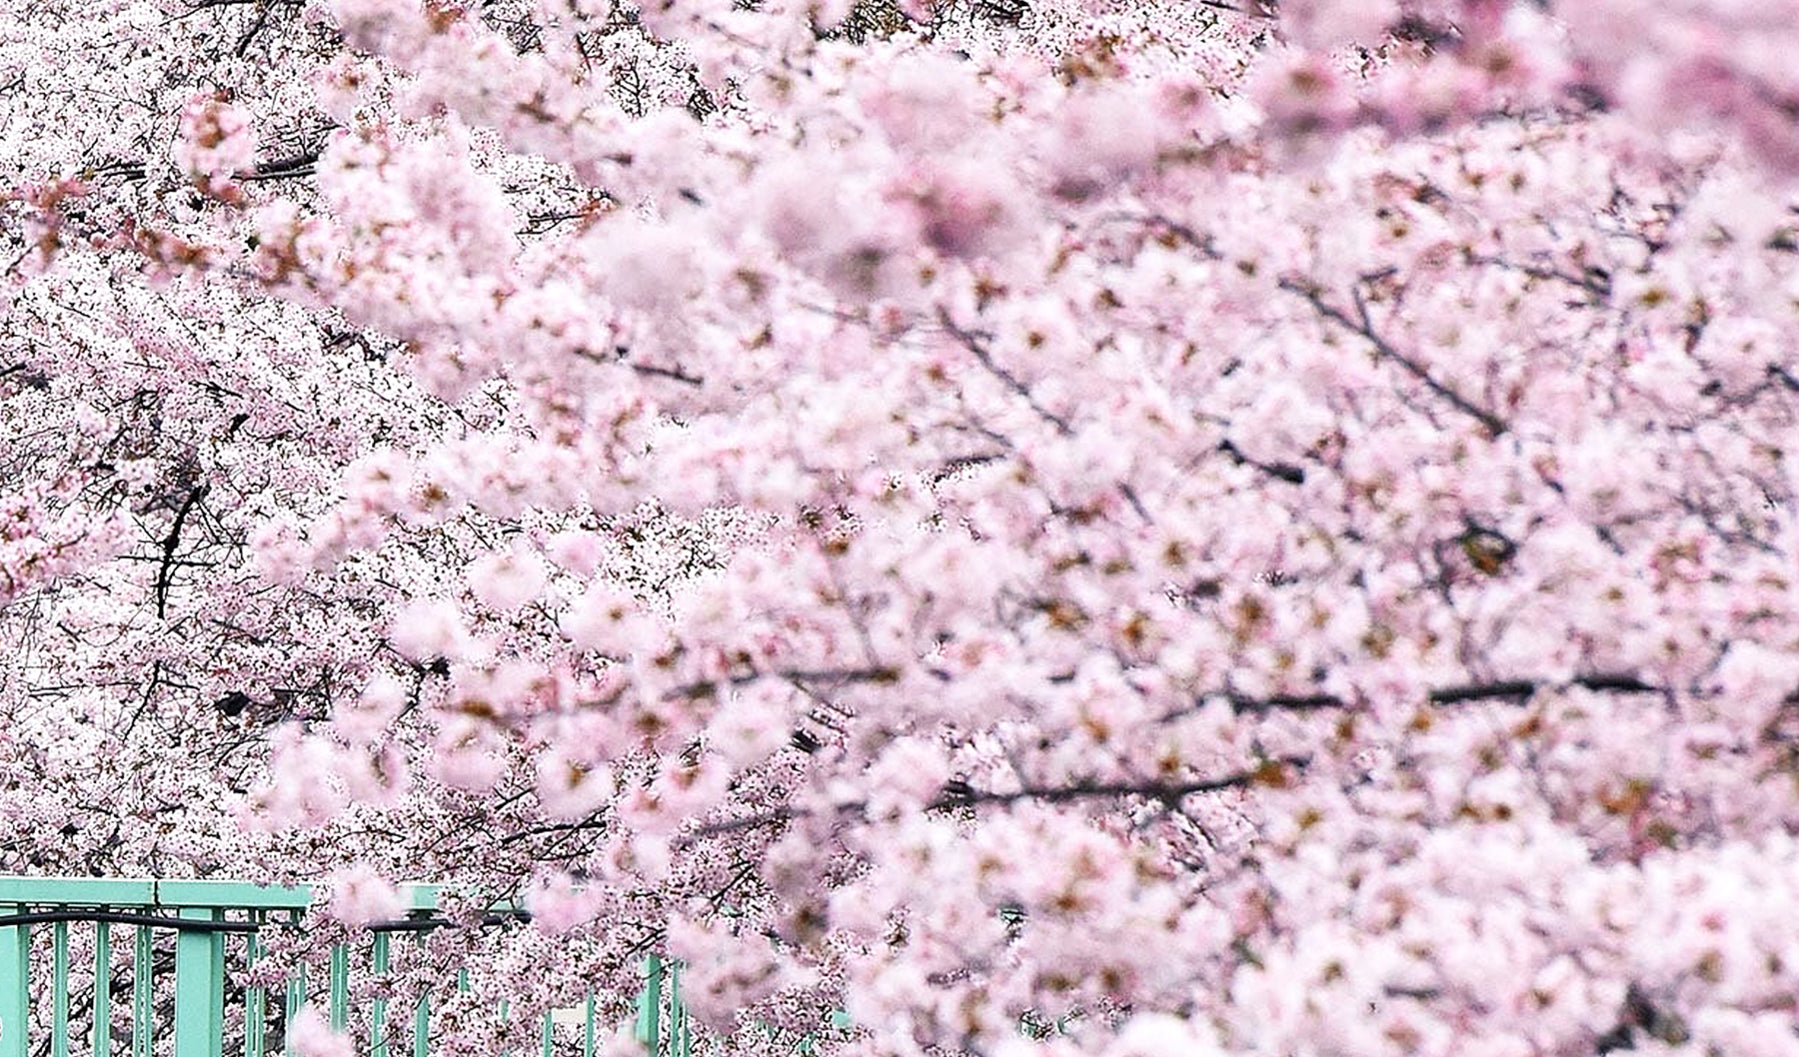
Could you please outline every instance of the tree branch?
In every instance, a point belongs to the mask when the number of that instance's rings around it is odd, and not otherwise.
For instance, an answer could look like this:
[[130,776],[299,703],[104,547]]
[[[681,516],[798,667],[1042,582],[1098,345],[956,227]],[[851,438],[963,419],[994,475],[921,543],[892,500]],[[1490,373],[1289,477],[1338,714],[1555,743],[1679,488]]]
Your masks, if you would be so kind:
[[[922,806],[927,812],[988,805],[1006,806],[1025,801],[1059,803],[1141,797],[1173,805],[1188,796],[1259,785],[1282,787],[1291,781],[1291,771],[1305,768],[1311,761],[1307,756],[1291,756],[1265,760],[1253,768],[1218,777],[1175,782],[1153,781],[1079,782],[1062,786],[1028,786],[1012,791],[992,791],[975,789],[962,782],[952,782],[933,799]],[[760,813],[698,827],[677,843],[684,848],[708,837],[771,826],[814,814],[805,808],[785,806]],[[867,806],[865,801],[838,805],[833,809],[839,816],[863,814]]]
[[1283,463],[1267,463],[1256,460],[1244,454],[1232,441],[1227,438],[1219,443],[1217,450],[1227,456],[1236,464],[1253,468],[1276,479],[1294,484],[1303,484],[1306,478],[1305,472],[1302,468],[1295,465]]
[[[1577,676],[1563,683],[1547,679],[1514,679],[1450,685],[1429,690],[1426,695],[1427,702],[1434,705],[1451,705],[1496,700],[1511,700],[1528,698],[1540,690],[1562,685],[1602,692],[1645,694],[1666,693],[1666,688],[1647,683],[1632,675],[1621,673],[1599,673]],[[1280,711],[1308,711],[1352,708],[1355,704],[1347,699],[1326,693],[1273,695],[1259,698],[1227,693],[1222,695],[1237,712],[1259,714]]]
[[945,308],[938,311],[939,322],[975,357],[978,363],[1010,390],[1023,399],[1038,416],[1053,425],[1059,434],[1070,437],[1074,431],[1066,419],[1043,407],[1035,398],[1029,387],[1018,378],[995,361],[989,352],[975,336],[955,323]]
[[1476,419],[1495,437],[1506,433],[1509,425],[1495,414],[1476,405],[1456,391],[1438,380],[1415,360],[1395,347],[1374,330],[1364,301],[1358,289],[1353,293],[1359,319],[1353,319],[1340,309],[1326,302],[1315,287],[1284,278],[1279,281],[1279,287],[1306,300],[1322,318],[1335,323],[1364,338],[1383,356],[1393,361],[1437,395],[1465,414]]
[[167,597],[171,582],[176,552],[179,546],[181,532],[188,516],[208,490],[210,485],[201,483],[191,490],[178,510],[170,531],[161,542],[162,555],[154,585],[154,590],[158,619],[165,618]]

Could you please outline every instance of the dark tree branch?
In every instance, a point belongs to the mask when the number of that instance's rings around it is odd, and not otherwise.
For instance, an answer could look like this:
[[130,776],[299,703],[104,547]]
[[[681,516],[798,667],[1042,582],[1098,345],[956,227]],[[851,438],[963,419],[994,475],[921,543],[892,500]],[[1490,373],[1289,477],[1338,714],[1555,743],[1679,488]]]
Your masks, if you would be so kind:
[[272,8],[267,4],[259,4],[255,18],[252,24],[240,38],[232,53],[241,59],[245,55],[249,46],[253,40],[267,25]]
[[[1264,760],[1255,767],[1214,778],[1171,782],[1153,781],[1078,782],[1060,786],[1028,786],[1012,791],[978,790],[962,780],[951,781],[936,797],[922,806],[927,812],[990,805],[1003,807],[1022,802],[1066,803],[1139,797],[1174,805],[1188,796],[1256,786],[1283,787],[1291,781],[1291,772],[1308,766],[1310,757],[1293,756]],[[813,814],[804,808],[785,806],[751,815],[698,827],[679,842],[685,847],[709,837],[772,826]],[[833,810],[840,816],[861,816],[866,810],[866,801],[837,805]]]
[[1499,257],[1478,255],[1470,252],[1464,255],[1468,264],[1490,266],[1517,272],[1532,278],[1548,281],[1558,281],[1578,288],[1587,293],[1592,304],[1604,303],[1611,296],[1612,286],[1609,272],[1589,265],[1582,274],[1578,275],[1553,267],[1534,264],[1513,262]]
[[890,666],[872,666],[863,668],[819,669],[787,669],[745,672],[722,679],[696,681],[676,687],[668,692],[669,697],[704,698],[714,694],[721,683],[735,687],[743,686],[768,678],[776,678],[799,685],[821,682],[832,682],[840,685],[853,683],[891,684],[899,680],[901,673],[898,668]]
[[1066,419],[1045,408],[1038,402],[1028,386],[994,360],[989,350],[971,333],[955,323],[946,309],[939,308],[938,315],[940,323],[951,334],[970,352],[981,366],[1019,397],[1041,418],[1050,423],[1063,436],[1071,436],[1075,431]]
[[1280,786],[1286,783],[1289,769],[1302,769],[1310,762],[1308,757],[1297,756],[1266,761],[1253,769],[1216,778],[1174,782],[1115,782],[1087,783],[1050,787],[1027,787],[1008,792],[997,792],[974,789],[942,793],[927,805],[927,810],[942,810],[961,806],[990,804],[1005,805],[1023,801],[1058,803],[1137,796],[1173,804],[1188,796],[1258,785]]
[[1342,310],[1325,301],[1316,287],[1290,279],[1281,279],[1278,287],[1304,299],[1323,319],[1337,324],[1365,339],[1384,357],[1392,361],[1458,410],[1478,421],[1495,437],[1506,433],[1509,425],[1495,414],[1480,407],[1434,377],[1413,358],[1397,349],[1374,329],[1359,289],[1354,292],[1358,318],[1352,318]]
[[681,369],[634,363],[630,365],[633,371],[641,375],[669,379],[681,384],[697,388],[703,385],[704,379],[684,372]]
[[[1666,688],[1647,683],[1632,675],[1621,673],[1600,673],[1578,676],[1563,683],[1547,679],[1516,679],[1449,685],[1427,691],[1426,700],[1433,705],[1452,705],[1497,700],[1516,700],[1528,698],[1541,690],[1558,686],[1578,687],[1599,692],[1646,694],[1666,693]],[[1234,694],[1223,695],[1237,712],[1255,714],[1283,711],[1309,711],[1353,708],[1355,703],[1347,699],[1326,693],[1309,694],[1283,694],[1257,698]]]
[[1306,478],[1304,469],[1294,465],[1283,463],[1264,463],[1248,457],[1228,438],[1218,444],[1218,451],[1224,454],[1237,464],[1253,468],[1276,479],[1294,484],[1303,484]]
[[161,542],[162,557],[154,584],[154,589],[158,619],[166,616],[166,604],[181,533],[186,520],[199,501],[209,489],[209,485],[203,483],[196,486],[190,491],[177,512],[169,533]]
[[308,176],[314,174],[314,167],[321,154],[320,150],[311,150],[292,156],[258,164],[252,171],[237,178],[244,181],[256,181]]

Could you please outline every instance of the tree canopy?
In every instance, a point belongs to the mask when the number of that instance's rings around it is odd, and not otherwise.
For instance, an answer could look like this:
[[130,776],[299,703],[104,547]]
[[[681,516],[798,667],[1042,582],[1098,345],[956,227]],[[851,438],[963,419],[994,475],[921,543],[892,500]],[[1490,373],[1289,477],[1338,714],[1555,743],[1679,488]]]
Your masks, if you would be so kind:
[[822,1041],[844,1055],[1321,1055],[1799,1054],[1799,518],[1799,198],[1799,0],[640,0],[0,0],[0,775],[0,868],[21,872],[335,878],[334,914],[351,927],[379,917],[393,881],[427,876],[523,897],[535,915],[482,984],[548,1006],[559,980],[627,977],[645,950],[681,958],[693,1014],[742,1053],[775,1046],[753,1024],[807,1031],[841,1008],[852,1025]]

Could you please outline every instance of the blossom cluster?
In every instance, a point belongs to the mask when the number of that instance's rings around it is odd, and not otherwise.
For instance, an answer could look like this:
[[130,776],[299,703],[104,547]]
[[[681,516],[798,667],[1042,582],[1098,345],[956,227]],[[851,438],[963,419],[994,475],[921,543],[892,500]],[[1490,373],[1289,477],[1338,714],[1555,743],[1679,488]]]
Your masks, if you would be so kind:
[[[1160,0],[904,3],[341,0],[311,7],[210,5],[170,43],[150,37],[151,0],[118,0],[103,41],[148,107],[106,104],[94,143],[72,134],[21,154],[0,408],[18,438],[0,494],[0,635],[27,660],[0,685],[0,757],[33,785],[0,793],[0,817],[36,834],[25,865],[332,879],[325,915],[354,930],[395,913],[394,879],[427,875],[525,901],[534,927],[494,940],[470,993],[540,1013],[578,986],[628,995],[645,950],[680,958],[693,1016],[752,1052],[800,1033],[850,1055],[1524,1054],[1610,1052],[1794,1054],[1799,940],[1784,909],[1798,896],[1799,560],[1799,341],[1792,4],[1303,0],[1227,6]],[[466,1054],[527,1046],[456,998],[445,1047]],[[75,113],[38,49],[18,47],[31,114]],[[311,1019],[295,1024],[295,1052],[338,1054],[349,1044]],[[46,32],[22,4],[2,16],[10,42]],[[244,56],[254,51],[304,73],[303,91]]]

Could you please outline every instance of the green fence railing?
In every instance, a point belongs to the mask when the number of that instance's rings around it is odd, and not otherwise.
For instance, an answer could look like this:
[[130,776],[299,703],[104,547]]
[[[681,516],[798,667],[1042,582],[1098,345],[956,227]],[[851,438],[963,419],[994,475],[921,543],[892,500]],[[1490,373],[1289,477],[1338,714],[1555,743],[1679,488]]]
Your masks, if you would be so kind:
[[[96,1057],[115,1057],[115,1031],[124,1011],[114,1006],[123,991],[120,962],[129,960],[129,1057],[223,1057],[228,1018],[245,1057],[265,1057],[271,1024],[287,1029],[310,996],[303,964],[276,989],[230,985],[228,964],[251,970],[268,954],[262,935],[270,928],[298,924],[314,903],[315,886],[263,886],[231,881],[0,877],[0,1057],[76,1057],[79,1048]],[[350,984],[356,961],[378,976],[388,973],[395,935],[422,935],[451,923],[437,913],[441,885],[402,886],[406,918],[372,925],[366,944],[333,943],[320,992],[332,1028],[350,1031],[367,1057],[431,1057],[432,1011],[428,997],[418,997],[408,1017],[380,997],[354,1009]],[[645,985],[637,996],[636,1036],[653,1057],[691,1057],[692,1037],[679,995],[679,965],[652,955],[644,960]],[[596,997],[589,993],[582,1004],[569,1011],[580,1025],[580,1057],[597,1057]],[[554,1057],[556,1013],[545,1013],[540,1038],[542,1057]],[[498,907],[483,920],[490,925],[525,916],[512,907]],[[91,957],[91,973],[77,970],[71,954],[78,951]],[[77,975],[95,981],[82,993],[71,988]],[[77,993],[86,998],[85,1009],[71,1008]],[[41,1031],[33,1035],[34,1006]]]

